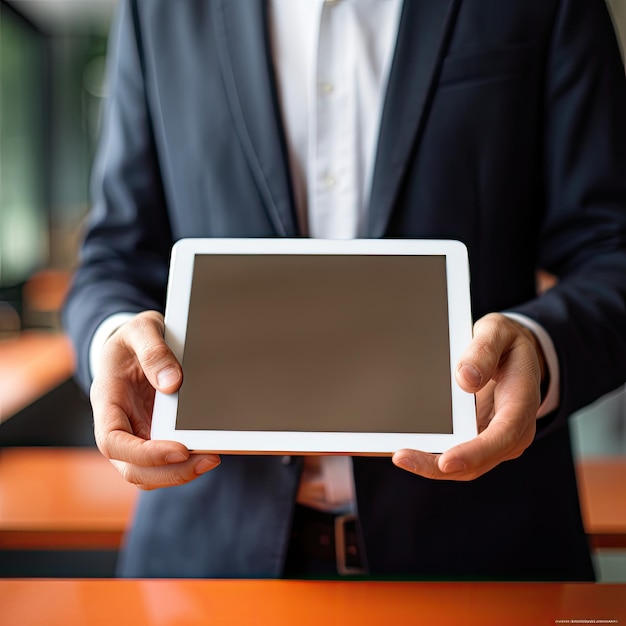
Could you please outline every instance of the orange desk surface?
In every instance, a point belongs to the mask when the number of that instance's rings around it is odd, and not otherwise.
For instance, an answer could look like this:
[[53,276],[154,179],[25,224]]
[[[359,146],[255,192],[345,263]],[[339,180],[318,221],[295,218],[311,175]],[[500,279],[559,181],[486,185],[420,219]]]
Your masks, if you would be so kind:
[[626,586],[594,584],[426,583],[369,582],[240,581],[160,580],[143,581],[121,580],[0,580],[0,623],[6,626],[189,626],[198,624],[320,626],[409,624],[447,626],[535,626],[559,624],[626,624]]
[[[124,530],[128,524],[138,492],[137,488],[123,480],[111,463],[95,449],[69,448],[7,448],[0,451],[0,548],[9,549],[47,548],[52,549],[84,548],[91,549],[117,549],[121,543]],[[0,604],[0,626],[2,618]]]
[[606,457],[604,458],[585,458],[580,461],[577,468],[582,511],[585,527],[594,548],[626,548],[626,457]]
[[74,367],[74,355],[69,339],[64,334],[40,331],[25,331],[17,338],[0,342],[0,423],[4,421],[71,377]]

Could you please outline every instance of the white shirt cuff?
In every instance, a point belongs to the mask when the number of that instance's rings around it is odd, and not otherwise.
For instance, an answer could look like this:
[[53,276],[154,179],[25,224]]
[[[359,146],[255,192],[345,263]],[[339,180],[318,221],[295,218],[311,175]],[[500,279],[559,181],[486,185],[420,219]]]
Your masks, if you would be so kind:
[[136,316],[136,313],[117,313],[105,319],[98,327],[91,340],[89,351],[89,366],[92,379],[96,376],[98,370],[98,366],[103,347],[108,338],[123,324]]
[[546,330],[539,324],[533,320],[521,314],[508,312],[503,314],[519,323],[529,329],[536,337],[543,351],[549,376],[549,383],[547,391],[542,403],[537,412],[537,418],[543,417],[558,408],[560,400],[559,384],[560,376],[560,368],[557,354],[553,342]]

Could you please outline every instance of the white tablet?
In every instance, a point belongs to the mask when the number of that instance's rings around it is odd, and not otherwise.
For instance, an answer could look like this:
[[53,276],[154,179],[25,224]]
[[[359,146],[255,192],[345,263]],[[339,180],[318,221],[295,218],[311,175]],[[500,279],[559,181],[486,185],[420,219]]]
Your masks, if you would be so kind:
[[165,339],[183,366],[183,384],[177,395],[156,394],[151,438],[180,441],[192,451],[228,453],[388,455],[403,447],[438,453],[477,435],[474,396],[459,389],[454,377],[455,364],[472,337],[468,260],[465,246],[457,241],[425,240],[328,240],[275,238],[271,239],[184,239],[175,244],[172,253],[165,316]]

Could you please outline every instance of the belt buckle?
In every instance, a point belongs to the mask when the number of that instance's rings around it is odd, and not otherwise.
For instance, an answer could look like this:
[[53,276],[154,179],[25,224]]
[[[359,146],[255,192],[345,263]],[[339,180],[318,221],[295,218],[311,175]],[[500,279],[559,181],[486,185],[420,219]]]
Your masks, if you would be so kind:
[[[359,554],[357,539],[357,516],[353,514],[344,514],[336,517],[334,521],[336,558],[337,571],[341,575],[353,575],[364,574],[367,572],[362,565],[362,561]],[[354,538],[353,543],[347,540],[347,532],[351,532]]]

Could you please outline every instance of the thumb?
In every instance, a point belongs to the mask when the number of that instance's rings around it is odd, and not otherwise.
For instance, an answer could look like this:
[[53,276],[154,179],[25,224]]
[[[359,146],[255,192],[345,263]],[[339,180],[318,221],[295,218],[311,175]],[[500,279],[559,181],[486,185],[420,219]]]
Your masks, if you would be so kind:
[[470,344],[458,360],[456,372],[456,380],[460,387],[467,392],[476,393],[486,385],[495,375],[503,354],[510,348],[516,335],[513,323],[504,315],[493,313],[485,316],[475,323],[474,328],[473,338]]
[[132,321],[126,323],[123,328],[122,339],[129,350],[134,353],[147,379],[154,388],[164,393],[174,393],[179,389],[183,378],[181,366],[163,338],[165,327],[163,316],[155,311],[149,311],[138,314]]

